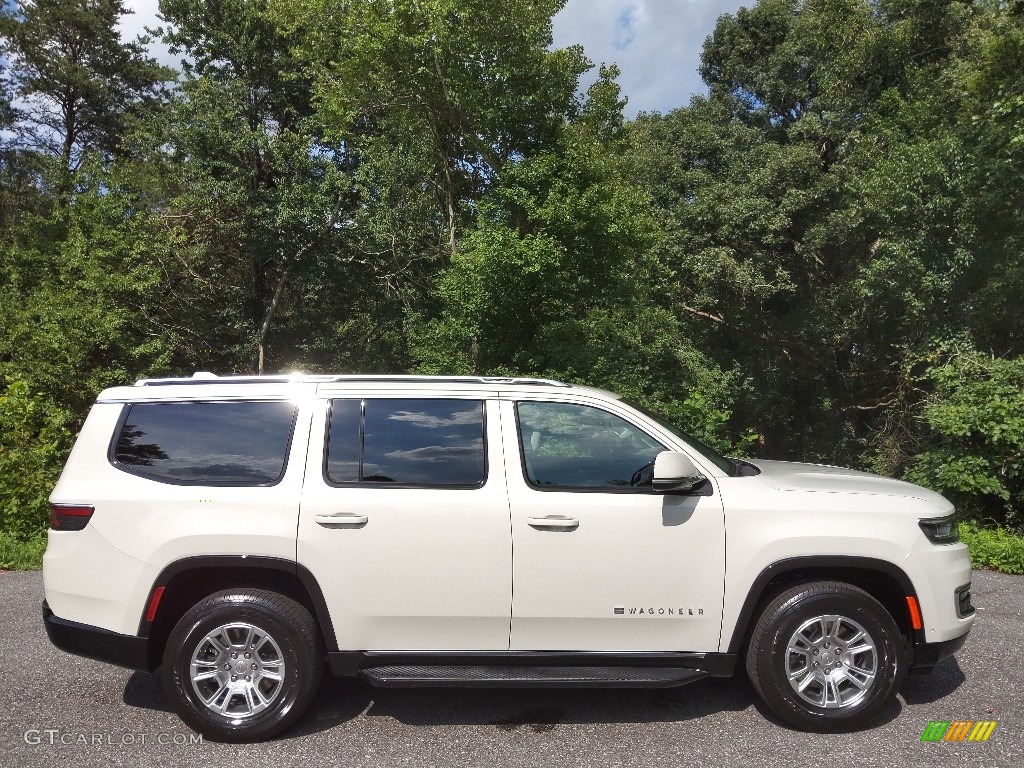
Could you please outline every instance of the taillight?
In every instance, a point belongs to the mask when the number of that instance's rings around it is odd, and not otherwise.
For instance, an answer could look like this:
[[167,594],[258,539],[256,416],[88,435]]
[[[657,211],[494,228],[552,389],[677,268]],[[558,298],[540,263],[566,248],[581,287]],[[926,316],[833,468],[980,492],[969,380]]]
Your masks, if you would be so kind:
[[94,511],[94,507],[87,505],[77,505],[51,504],[51,528],[62,531],[75,531],[84,529],[88,523]]

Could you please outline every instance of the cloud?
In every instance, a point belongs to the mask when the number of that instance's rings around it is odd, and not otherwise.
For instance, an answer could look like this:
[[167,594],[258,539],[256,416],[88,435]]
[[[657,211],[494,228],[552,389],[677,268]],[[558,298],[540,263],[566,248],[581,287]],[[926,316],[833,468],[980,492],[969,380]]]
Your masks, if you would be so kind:
[[616,22],[617,26],[617,33],[613,45],[616,51],[624,51],[630,47],[636,38],[636,26],[638,13],[642,13],[642,7],[635,4],[632,4],[621,11]]
[[[641,111],[666,111],[688,104],[691,95],[707,93],[697,71],[704,39],[711,34],[719,15],[733,13],[742,5],[752,5],[749,0],[612,0],[570,0],[554,20],[554,43],[557,48],[581,43],[586,53],[595,63],[617,64],[621,71],[619,82],[628,101],[626,115],[631,118]],[[594,71],[582,84],[585,89],[596,75]]]
[[423,411],[397,411],[388,415],[386,420],[393,421],[408,422],[422,428],[435,428],[447,426],[463,426],[467,425],[480,428],[483,422],[482,413],[479,403],[471,404],[473,407],[462,410],[455,410],[445,411],[438,407],[434,413]]

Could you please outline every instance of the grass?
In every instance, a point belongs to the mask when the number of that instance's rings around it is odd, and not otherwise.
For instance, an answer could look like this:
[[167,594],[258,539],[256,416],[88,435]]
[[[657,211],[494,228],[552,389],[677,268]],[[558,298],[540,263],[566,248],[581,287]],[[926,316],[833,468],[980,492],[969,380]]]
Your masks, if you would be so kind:
[[47,542],[46,532],[44,531],[28,538],[20,537],[0,530],[0,570],[37,570],[41,568],[43,555]]
[[[960,523],[960,539],[969,546],[973,568],[999,571],[1011,574],[1024,574],[1024,536],[1004,529],[979,528],[969,523]],[[35,570],[41,567],[43,553],[46,547],[46,531],[25,539],[0,530],[0,570]]]
[[1004,529],[979,528],[971,524],[961,523],[959,527],[960,539],[969,546],[973,568],[994,570],[1012,574],[1024,574],[1024,536]]

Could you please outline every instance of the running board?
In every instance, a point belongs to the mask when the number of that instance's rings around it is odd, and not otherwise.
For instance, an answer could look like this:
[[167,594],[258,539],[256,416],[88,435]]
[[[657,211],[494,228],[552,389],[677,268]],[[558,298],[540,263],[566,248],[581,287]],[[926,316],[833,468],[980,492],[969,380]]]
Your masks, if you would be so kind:
[[675,667],[577,666],[551,666],[447,665],[393,665],[368,668],[360,671],[358,675],[376,687],[581,687],[607,688],[628,687],[672,687],[684,685],[709,676],[705,671]]

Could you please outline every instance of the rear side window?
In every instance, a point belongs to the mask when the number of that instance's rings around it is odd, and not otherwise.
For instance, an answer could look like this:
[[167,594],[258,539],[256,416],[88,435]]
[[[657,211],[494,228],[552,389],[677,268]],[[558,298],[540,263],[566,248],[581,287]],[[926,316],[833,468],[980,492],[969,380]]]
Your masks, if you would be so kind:
[[288,401],[244,402],[139,403],[128,406],[111,449],[112,464],[119,469],[161,482],[183,485],[237,486],[267,486],[277,484],[284,474],[297,408]]
[[484,483],[486,474],[483,402],[474,400],[438,399],[385,399],[347,400],[332,400],[325,471],[328,481],[334,484],[357,483],[408,486],[464,488],[479,487]]

